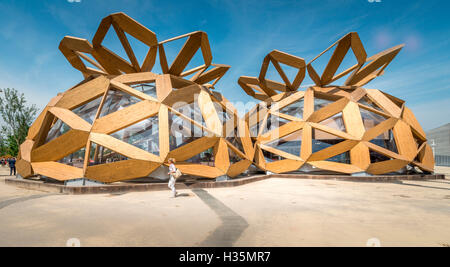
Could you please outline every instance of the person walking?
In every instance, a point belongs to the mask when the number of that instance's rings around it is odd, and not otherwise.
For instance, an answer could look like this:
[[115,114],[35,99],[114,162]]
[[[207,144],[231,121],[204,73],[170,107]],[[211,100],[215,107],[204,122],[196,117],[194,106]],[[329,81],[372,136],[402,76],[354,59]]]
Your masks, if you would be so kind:
[[168,161],[169,165],[169,173],[170,178],[168,186],[172,191],[172,197],[175,198],[177,197],[177,192],[175,187],[176,181],[175,174],[176,176],[177,169],[175,165],[176,161],[174,158],[170,158]]
[[14,176],[16,176],[16,168],[15,163],[16,165],[16,159],[14,158],[10,158],[8,161],[8,162],[10,169],[10,175],[11,177],[14,173]]

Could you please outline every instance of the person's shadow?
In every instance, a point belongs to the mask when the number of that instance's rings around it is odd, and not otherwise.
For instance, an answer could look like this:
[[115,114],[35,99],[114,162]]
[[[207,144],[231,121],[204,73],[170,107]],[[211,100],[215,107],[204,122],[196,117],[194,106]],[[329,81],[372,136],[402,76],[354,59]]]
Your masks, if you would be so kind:
[[176,195],[178,196],[176,197],[191,197],[191,195],[187,193],[181,193]]

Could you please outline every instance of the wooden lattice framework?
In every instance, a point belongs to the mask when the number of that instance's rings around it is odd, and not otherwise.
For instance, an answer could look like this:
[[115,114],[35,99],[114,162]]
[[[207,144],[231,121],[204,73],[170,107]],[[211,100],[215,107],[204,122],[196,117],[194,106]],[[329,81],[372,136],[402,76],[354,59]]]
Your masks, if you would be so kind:
[[[247,124],[237,116],[237,112],[227,99],[212,89],[228,70],[229,66],[212,64],[212,56],[207,34],[203,32],[195,32],[160,42],[154,33],[123,13],[116,13],[103,19],[92,41],[73,37],[66,37],[61,41],[60,49],[71,65],[82,73],[85,78],[83,82],[52,99],[30,128],[27,139],[21,146],[17,166],[19,174],[25,178],[35,175],[41,175],[61,181],[84,178],[107,183],[146,177],[159,170],[161,166],[166,165],[169,158],[175,158],[179,169],[185,174],[209,178],[224,176],[234,177],[246,170],[252,163],[254,152]],[[102,44],[111,26],[117,35],[128,57],[127,61]],[[168,43],[185,37],[186,42],[169,67],[164,47]],[[129,41],[129,35],[148,46],[148,52],[140,65]],[[204,65],[185,70],[199,50],[204,61]],[[157,61],[157,55],[163,74],[159,75],[151,72]]]
[[[159,42],[155,34],[123,13],[116,13],[103,19],[92,41],[68,36],[61,41],[60,49],[71,65],[82,73],[85,78],[81,83],[52,99],[29,130],[27,140],[21,145],[17,165],[20,176],[28,177],[38,174],[62,181],[85,178],[107,183],[149,176],[166,164],[170,157],[178,160],[177,166],[183,173],[208,178],[226,175],[234,178],[249,168],[252,163],[264,170],[279,173],[301,170],[316,169],[351,174],[365,172],[372,174],[384,174],[398,171],[408,166],[415,166],[426,172],[433,172],[434,158],[424,132],[411,111],[402,100],[376,89],[366,89],[362,87],[380,75],[404,46],[397,46],[369,58],[356,32],[349,33],[307,64],[304,59],[275,50],[264,59],[259,77],[241,77],[238,82],[245,92],[263,102],[245,116],[245,120],[238,118],[235,108],[213,88],[231,67],[212,63],[212,54],[206,32],[196,32]],[[127,56],[126,60],[108,49],[103,43],[112,27]],[[164,49],[167,44],[182,38],[187,40],[170,65]],[[129,35],[148,47],[148,52],[140,64],[129,42]],[[317,59],[333,49],[333,53],[321,76],[313,66]],[[345,70],[339,70],[351,48],[357,64]],[[280,83],[266,78],[271,64],[282,79]],[[315,84],[304,91],[298,91],[307,73]],[[201,53],[203,65],[187,69],[197,53]],[[283,64],[295,69],[294,78],[290,80],[282,68]],[[152,73],[158,61],[162,74]],[[332,84],[345,77],[347,81],[341,86]]]
[[[306,65],[304,59],[275,50],[264,59],[259,77],[240,77],[239,84],[247,94],[263,102],[247,114],[245,118],[251,132],[255,147],[255,164],[261,169],[276,173],[282,173],[300,170],[309,171],[320,170],[350,174],[362,173],[377,174],[387,174],[407,168],[417,167],[426,172],[432,172],[434,168],[434,159],[431,147],[427,142],[426,135],[410,109],[406,107],[404,101],[377,89],[366,89],[362,87],[377,77],[383,74],[385,69],[400,51],[404,45],[394,47],[371,57],[368,57],[357,33],[353,32],[343,37]],[[317,59],[334,50],[321,76],[313,66]],[[339,70],[350,49],[357,63],[348,69]],[[307,73],[315,84],[304,91],[298,91]],[[278,82],[266,78],[271,63],[282,81]],[[294,78],[290,80],[283,69],[282,64],[295,68]],[[333,85],[336,81],[346,78],[344,85]]]

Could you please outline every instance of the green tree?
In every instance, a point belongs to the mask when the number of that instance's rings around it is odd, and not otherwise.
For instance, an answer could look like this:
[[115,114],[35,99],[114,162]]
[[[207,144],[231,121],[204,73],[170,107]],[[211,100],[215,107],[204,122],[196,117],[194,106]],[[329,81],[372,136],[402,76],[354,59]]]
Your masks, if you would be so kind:
[[1,129],[4,139],[2,138],[4,143],[7,147],[7,153],[9,153],[13,156],[17,156],[20,145],[25,141],[29,128],[33,122],[37,113],[37,109],[35,105],[28,106],[24,94],[19,92],[15,89],[8,88],[3,90],[0,96],[0,114],[3,120],[4,124]]
[[0,132],[0,157],[3,156],[5,156],[7,153],[7,147],[3,136]]

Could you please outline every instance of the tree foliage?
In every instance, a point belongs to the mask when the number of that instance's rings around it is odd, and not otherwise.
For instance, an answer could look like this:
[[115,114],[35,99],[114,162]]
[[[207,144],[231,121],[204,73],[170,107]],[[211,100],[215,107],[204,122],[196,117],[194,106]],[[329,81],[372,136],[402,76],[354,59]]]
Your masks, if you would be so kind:
[[20,145],[25,141],[28,131],[34,120],[37,112],[37,109],[35,105],[28,106],[24,94],[19,92],[15,89],[8,88],[3,90],[0,96],[0,115],[3,120],[3,124],[1,128],[0,147],[2,154],[9,154],[15,156],[17,156]]

